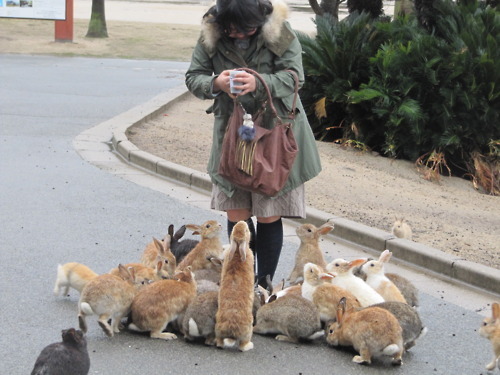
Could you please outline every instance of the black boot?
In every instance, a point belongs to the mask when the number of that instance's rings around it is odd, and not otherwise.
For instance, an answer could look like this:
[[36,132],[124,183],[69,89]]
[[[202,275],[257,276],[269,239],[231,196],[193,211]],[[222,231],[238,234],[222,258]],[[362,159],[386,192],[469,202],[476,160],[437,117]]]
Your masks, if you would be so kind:
[[283,243],[283,227],[281,218],[276,221],[271,223],[257,223],[256,251],[257,261],[256,259],[258,273],[257,274],[258,283],[265,288],[272,288],[272,285],[268,285],[266,278],[268,274],[271,280],[272,280],[274,276],[279,260]]

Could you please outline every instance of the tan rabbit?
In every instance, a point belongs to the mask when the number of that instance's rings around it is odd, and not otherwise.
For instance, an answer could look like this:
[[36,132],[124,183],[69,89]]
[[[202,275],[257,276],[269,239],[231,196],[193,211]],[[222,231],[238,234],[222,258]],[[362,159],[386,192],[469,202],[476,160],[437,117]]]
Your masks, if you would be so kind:
[[215,329],[217,347],[230,347],[237,344],[240,351],[246,351],[253,348],[252,335],[253,316],[252,311],[254,300],[254,258],[249,245],[251,235],[246,221],[239,221],[234,225],[230,238],[230,249],[223,262]]
[[327,343],[333,346],[351,346],[360,354],[353,357],[353,362],[361,364],[370,364],[372,359],[377,357],[388,356],[392,357],[392,364],[397,365],[402,365],[403,344],[402,329],[396,318],[388,311],[379,307],[370,307],[357,311],[346,312],[345,303],[345,299],[342,299],[339,304],[339,308],[337,312],[337,321],[330,324],[328,328],[327,337]]
[[392,255],[390,251],[386,249],[380,255],[378,260],[372,260],[368,261],[362,265],[362,270],[366,275],[366,283],[369,285],[383,297],[385,301],[396,301],[405,303],[407,302],[401,292],[389,278],[385,276],[384,265],[388,263]]
[[295,256],[295,264],[293,269],[287,280],[289,283],[294,284],[300,282],[303,276],[304,265],[309,262],[316,264],[324,269],[327,263],[326,262],[322,250],[320,249],[319,242],[321,236],[326,234],[333,230],[334,226],[332,223],[327,222],[318,228],[312,224],[304,224],[296,228],[296,233],[301,242]]
[[99,275],[93,271],[88,267],[80,263],[75,262],[71,262],[63,265],[59,264],[57,270],[57,276],[54,289],[54,293],[56,296],[60,294],[62,288],[65,287],[62,295],[67,296],[70,287],[75,289],[80,293],[85,285],[91,280]]
[[182,322],[183,315],[189,305],[196,296],[196,282],[189,266],[184,270],[176,272],[173,279],[157,281],[143,288],[134,298],[131,307],[131,315],[132,323],[127,327],[131,330],[141,332],[150,332],[150,337],[167,340],[177,339],[177,337],[174,333],[164,332],[168,324],[178,319]]
[[396,218],[392,228],[391,230],[393,235],[399,238],[403,238],[405,239],[412,240],[412,230],[406,219],[402,218]]
[[[169,277],[168,272],[163,269],[164,261],[158,260],[155,268],[148,267],[141,263],[130,263],[122,265],[127,269],[134,268],[135,280],[138,283],[143,283],[146,281],[155,281],[168,278]],[[113,268],[107,273],[120,277],[120,273],[119,268]]]
[[162,268],[166,271],[169,276],[173,275],[175,271],[177,263],[174,254],[170,250],[170,242],[171,240],[170,235],[166,235],[163,241],[160,241],[153,237],[153,241],[147,245],[141,257],[141,263],[146,266],[152,268],[156,268],[158,261],[162,260],[163,264]]
[[494,355],[492,361],[485,366],[488,371],[493,371],[496,365],[500,368],[500,304],[495,301],[492,305],[492,316],[484,319],[482,325],[479,330],[479,334],[484,337],[490,340],[493,348]]
[[332,275],[326,274],[321,275],[322,271],[317,265],[309,264],[304,270],[303,296],[309,300],[314,304],[318,311],[322,322],[326,322],[335,318],[339,302],[342,298],[346,298],[346,309],[349,311],[360,307],[360,303],[353,294],[343,288],[342,288],[325,281],[330,279]]
[[[119,332],[119,326],[121,319],[129,313],[131,304],[139,285],[135,284],[133,269],[128,270],[119,264],[121,278],[110,274],[103,274],[98,276],[87,283],[82,291],[79,302],[79,312],[78,316],[80,328],[84,333],[87,332],[86,316],[95,314],[98,315],[98,322],[106,335],[110,337]],[[111,319],[111,326],[107,321]]]
[[223,247],[220,238],[222,227],[216,220],[209,220],[201,225],[187,224],[186,228],[193,230],[193,234],[198,234],[201,236],[201,240],[183,259],[178,266],[179,269],[183,269],[190,265],[193,272],[198,270],[212,267],[212,264],[210,260],[211,257],[216,257],[221,258],[223,250]]
[[363,308],[373,304],[384,302],[383,297],[363,280],[353,274],[354,268],[366,262],[366,259],[358,259],[348,262],[343,259],[336,259],[327,265],[327,271],[333,273],[335,276],[331,283],[350,291],[358,300]]

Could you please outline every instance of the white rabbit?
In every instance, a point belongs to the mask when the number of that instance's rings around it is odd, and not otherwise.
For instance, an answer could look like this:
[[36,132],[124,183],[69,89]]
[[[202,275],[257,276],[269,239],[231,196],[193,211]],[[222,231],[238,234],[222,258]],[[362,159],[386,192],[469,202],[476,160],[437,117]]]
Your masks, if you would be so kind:
[[362,264],[367,260],[363,259],[359,259],[348,262],[343,259],[336,259],[327,265],[327,271],[333,273],[336,277],[332,280],[332,284],[336,285],[345,289],[352,293],[358,300],[362,307],[366,307],[373,304],[384,302],[384,298],[363,280],[353,274],[353,268]]
[[[80,328],[85,334],[87,331],[86,316],[95,314],[98,315],[98,322],[106,335],[110,337],[119,332],[119,326],[121,319],[129,313],[131,304],[139,286],[135,281],[133,273],[133,267],[130,271],[119,265],[121,277],[116,276],[109,274],[102,274],[91,280],[86,284],[82,291],[79,302],[79,312],[78,316]],[[107,321],[111,319],[111,326]]]
[[193,234],[198,234],[201,236],[201,240],[183,259],[178,266],[178,269],[183,269],[190,265],[193,272],[201,269],[210,268],[213,266],[210,260],[211,257],[216,257],[221,258],[223,250],[223,247],[220,238],[222,227],[216,220],[209,220],[201,225],[187,224],[186,228],[193,230]]
[[319,242],[321,236],[326,234],[333,230],[334,226],[332,223],[327,222],[318,228],[312,224],[303,224],[296,228],[296,233],[301,242],[295,256],[295,264],[293,269],[287,280],[289,283],[294,284],[300,282],[303,276],[304,265],[309,262],[316,264],[322,268],[326,268],[326,262],[322,250],[320,249]]
[[93,271],[88,267],[80,263],[75,262],[71,262],[63,265],[58,264],[57,272],[57,276],[54,289],[54,294],[59,295],[63,286],[65,291],[61,294],[65,296],[68,295],[69,289],[71,287],[75,289],[81,293],[84,286],[91,280],[99,275]]
[[394,315],[387,310],[377,307],[370,307],[357,311],[347,312],[345,306],[345,299],[342,299],[339,304],[339,308],[337,312],[337,320],[328,326],[327,343],[333,346],[351,346],[361,354],[353,357],[352,361],[361,364],[370,364],[372,357],[391,356],[393,365],[402,365],[403,346],[402,329]]
[[385,301],[396,301],[406,303],[408,303],[401,292],[389,278],[385,276],[384,265],[388,263],[392,255],[390,251],[386,249],[380,255],[378,260],[370,260],[362,265],[362,270],[366,275],[366,283],[374,289],[383,297]]
[[239,351],[245,351],[253,349],[252,336],[253,315],[252,310],[254,302],[254,259],[252,251],[249,246],[251,236],[247,223],[239,220],[234,226],[230,238],[230,249],[223,262],[215,329],[216,337],[216,346],[221,347],[230,347],[238,344]]
[[405,239],[412,240],[412,230],[406,219],[402,218],[396,218],[392,228],[391,230],[393,235],[399,238],[403,238]]

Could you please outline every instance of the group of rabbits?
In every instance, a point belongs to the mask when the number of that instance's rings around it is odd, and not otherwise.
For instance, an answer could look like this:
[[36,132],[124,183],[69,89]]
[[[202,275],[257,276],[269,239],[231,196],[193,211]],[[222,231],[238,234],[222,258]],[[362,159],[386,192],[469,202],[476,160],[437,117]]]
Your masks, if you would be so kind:
[[[392,364],[401,365],[403,353],[414,345],[417,338],[426,332],[418,313],[418,291],[408,280],[397,274],[385,273],[384,266],[392,256],[388,250],[382,252],[377,260],[358,259],[350,261],[336,259],[327,264],[320,248],[320,237],[333,230],[333,224],[326,223],[318,228],[311,224],[302,224],[295,230],[301,242],[295,257],[295,264],[287,280],[289,285],[285,288],[285,280],[267,290],[255,284],[254,258],[250,246],[250,232],[245,221],[238,222],[233,228],[228,246],[221,243],[222,226],[216,221],[210,220],[200,225],[183,225],[175,234],[172,224],[163,240],[154,239],[146,246],[139,262],[121,264],[108,273],[99,275],[83,264],[73,262],[58,266],[54,293],[66,295],[71,287],[79,291],[78,316],[80,330],[63,330],[63,342],[49,345],[40,354],[32,374],[42,374],[35,370],[49,361],[46,351],[54,345],[70,347],[80,365],[74,374],[87,374],[89,366],[85,337],[88,316],[97,315],[98,323],[106,335],[111,337],[126,326],[130,331],[149,332],[150,337],[168,340],[176,339],[179,333],[187,340],[202,340],[205,344],[225,348],[237,347],[241,352],[253,349],[252,334],[275,335],[277,340],[295,342],[325,338],[329,346],[351,346],[360,354],[353,357],[353,362],[369,364],[373,358],[389,357]],[[492,369],[497,364],[500,348],[500,322],[498,303],[493,307],[493,317],[485,323],[479,332],[496,343],[494,361],[487,367]],[[180,240],[188,228],[195,235],[200,235],[200,241],[189,239]],[[61,356],[64,351],[58,350],[55,357]],[[62,360],[57,360],[55,366],[61,366]]]

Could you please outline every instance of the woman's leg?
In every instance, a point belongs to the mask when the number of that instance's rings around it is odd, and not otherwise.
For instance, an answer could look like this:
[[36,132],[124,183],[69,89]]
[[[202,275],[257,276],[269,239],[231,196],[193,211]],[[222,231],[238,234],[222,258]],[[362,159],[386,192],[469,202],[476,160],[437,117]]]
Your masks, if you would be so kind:
[[266,277],[269,275],[272,281],[274,276],[279,260],[283,244],[283,228],[282,221],[280,216],[274,216],[270,217],[257,217],[257,234],[256,238],[255,251],[257,259],[257,279],[259,284],[265,288],[272,288],[272,285],[267,285]]

